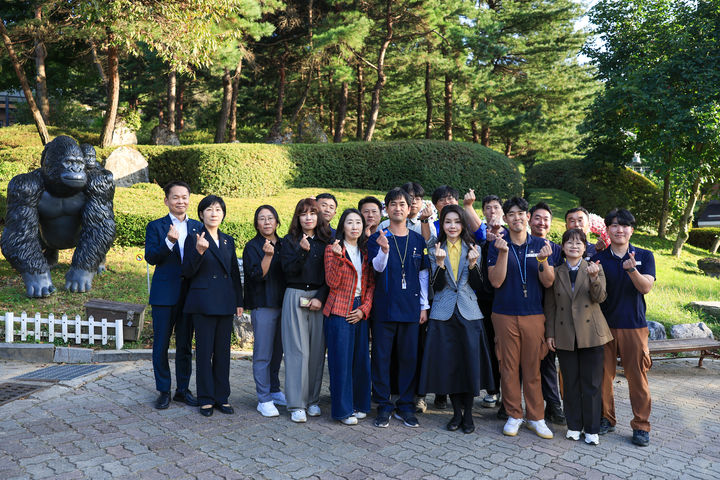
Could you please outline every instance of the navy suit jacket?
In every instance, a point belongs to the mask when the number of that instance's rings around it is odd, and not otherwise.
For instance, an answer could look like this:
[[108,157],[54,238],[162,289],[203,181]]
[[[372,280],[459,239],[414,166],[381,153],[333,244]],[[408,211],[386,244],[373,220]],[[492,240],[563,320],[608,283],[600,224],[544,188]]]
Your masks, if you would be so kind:
[[196,249],[196,235],[187,235],[184,250],[184,258],[182,267],[183,277],[189,280],[189,287],[184,306],[184,313],[188,314],[221,315],[235,315],[237,307],[243,307],[243,299],[241,277],[233,237],[218,231],[219,247],[204,228],[199,233],[205,232],[205,237],[209,243],[209,247],[201,256]]
[[[176,305],[181,298],[182,289],[181,262],[179,246],[177,242],[171,251],[165,241],[169,229],[172,222],[168,215],[148,223],[146,228],[145,247],[145,258],[148,263],[155,266],[150,290],[149,305],[170,306]],[[203,227],[202,223],[196,220],[188,219],[188,236],[197,234]]]

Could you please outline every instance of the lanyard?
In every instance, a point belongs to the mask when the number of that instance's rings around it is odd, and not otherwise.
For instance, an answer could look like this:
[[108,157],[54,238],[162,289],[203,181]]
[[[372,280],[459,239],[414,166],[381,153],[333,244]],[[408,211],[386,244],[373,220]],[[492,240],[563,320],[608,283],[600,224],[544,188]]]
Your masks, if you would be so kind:
[[407,288],[407,285],[405,277],[405,268],[404,268],[409,241],[410,235],[407,236],[404,254],[400,257],[400,252],[397,240],[395,235],[393,233],[392,237],[394,241],[398,255],[400,259],[401,265],[401,272],[402,276],[401,281],[401,287],[403,290]]
[[510,246],[513,253],[516,259],[522,285],[523,293],[524,297],[527,298],[527,247],[528,243],[526,239],[524,252],[524,260],[522,270],[520,267],[520,261],[514,245],[511,241]]

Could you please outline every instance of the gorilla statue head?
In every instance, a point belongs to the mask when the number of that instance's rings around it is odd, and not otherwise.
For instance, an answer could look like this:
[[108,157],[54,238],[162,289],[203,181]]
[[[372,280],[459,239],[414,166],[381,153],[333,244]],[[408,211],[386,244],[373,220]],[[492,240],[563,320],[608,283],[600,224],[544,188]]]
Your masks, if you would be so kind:
[[87,183],[86,164],[86,157],[80,147],[75,140],[67,136],[59,136],[45,145],[41,158],[41,168],[46,188],[53,193],[61,195],[82,190]]

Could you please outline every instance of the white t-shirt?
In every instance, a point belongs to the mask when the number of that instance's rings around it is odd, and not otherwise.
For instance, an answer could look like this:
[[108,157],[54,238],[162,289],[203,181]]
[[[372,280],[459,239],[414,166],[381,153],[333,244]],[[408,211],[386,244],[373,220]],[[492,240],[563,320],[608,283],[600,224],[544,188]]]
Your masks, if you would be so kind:
[[351,245],[344,241],[345,248],[348,255],[357,273],[358,281],[356,285],[355,293],[355,297],[361,296],[362,276],[362,257],[358,247]]

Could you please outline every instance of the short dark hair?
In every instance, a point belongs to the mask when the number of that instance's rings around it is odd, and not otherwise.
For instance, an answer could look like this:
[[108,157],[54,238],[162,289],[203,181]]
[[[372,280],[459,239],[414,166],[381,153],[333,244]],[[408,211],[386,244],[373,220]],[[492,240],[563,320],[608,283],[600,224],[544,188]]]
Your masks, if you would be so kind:
[[224,201],[220,196],[212,195],[208,195],[201,200],[198,205],[198,218],[202,219],[201,212],[203,211],[215,203],[219,204],[223,212],[223,222],[226,215],[226,206]]
[[452,196],[455,200],[459,200],[459,192],[455,189],[447,185],[443,185],[436,188],[433,192],[431,199],[433,204],[436,204],[440,199],[448,196]]
[[443,224],[445,219],[449,213],[456,213],[459,217],[461,223],[462,231],[460,235],[460,239],[465,242],[469,247],[475,244],[474,238],[470,233],[468,228],[466,215],[463,209],[458,205],[446,205],[442,210],[440,214],[439,222],[438,245],[441,243],[446,241],[447,235],[443,228]]
[[378,207],[381,213],[382,212],[383,206],[382,207],[382,202],[380,200],[373,196],[367,196],[363,198],[358,202],[358,210],[362,210],[363,205],[367,203],[372,203],[378,206]]
[[419,183],[415,182],[408,182],[401,186],[401,188],[409,193],[413,197],[424,197],[425,191]]
[[635,218],[629,210],[625,209],[612,209],[606,216],[604,220],[606,226],[610,226],[615,219],[619,225],[631,226],[631,227],[635,228],[636,224]]
[[[587,238],[584,232],[580,229],[570,229],[565,231],[562,237],[561,246],[567,242],[572,239],[576,239],[580,240],[585,247],[585,251],[583,252],[582,257],[585,257],[587,250]],[[565,255],[564,251],[560,254],[564,257]]]
[[186,188],[188,191],[188,193],[192,193],[191,192],[190,186],[186,183],[182,181],[179,181],[175,180],[177,181],[172,181],[166,184],[163,188],[165,194],[165,198],[168,198],[170,192],[172,188],[178,186]]
[[588,218],[589,220],[589,213],[587,209],[581,206],[573,208],[572,208],[567,211],[565,215],[565,219],[567,222],[567,217],[571,214],[573,213],[580,212],[584,213],[587,219]]
[[408,205],[409,206],[411,202],[409,193],[401,188],[400,187],[396,187],[387,192],[384,201],[385,201],[385,205],[389,205],[390,201],[396,200],[401,197],[403,197]]
[[502,207],[504,214],[507,214],[510,210],[514,206],[518,207],[521,211],[528,212],[529,203],[524,198],[518,197],[512,197],[503,203]]
[[335,197],[335,196],[330,193],[322,193],[316,196],[316,200],[325,199],[330,199],[335,203],[336,209],[338,204],[338,203]]
[[344,223],[348,215],[353,214],[357,214],[360,218],[362,222],[362,230],[359,238],[358,239],[358,248],[365,254],[367,250],[366,246],[367,238],[365,231],[366,223],[364,218],[360,211],[354,208],[349,208],[344,210],[339,220],[335,234],[335,239],[337,240],[344,241],[345,236],[344,227]]
[[486,195],[482,200],[482,208],[484,208],[487,204],[492,202],[495,201],[499,204],[502,205],[502,201],[501,200],[497,195],[491,194],[490,195]]
[[534,205],[529,211],[530,215],[532,216],[536,210],[547,210],[552,218],[553,215],[552,211],[549,205],[545,202],[541,201]]
[[262,210],[266,209],[270,211],[275,218],[277,226],[280,226],[281,222],[280,221],[279,216],[276,210],[273,206],[265,204],[258,207],[254,214],[254,227],[258,235],[261,235],[260,231],[258,227],[258,220],[259,214]]

